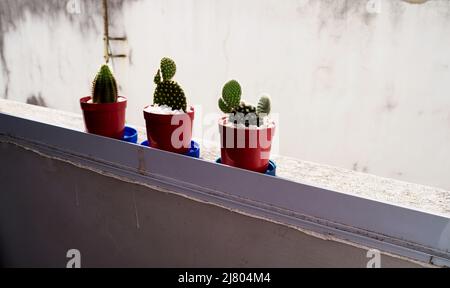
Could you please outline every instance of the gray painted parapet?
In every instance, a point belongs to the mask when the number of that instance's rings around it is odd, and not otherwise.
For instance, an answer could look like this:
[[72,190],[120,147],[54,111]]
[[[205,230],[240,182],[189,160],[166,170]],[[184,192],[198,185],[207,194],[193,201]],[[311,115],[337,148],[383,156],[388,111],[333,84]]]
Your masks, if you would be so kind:
[[[210,204],[267,221],[281,223],[313,235],[338,242],[344,241],[362,249],[369,247],[427,263],[439,265],[448,265],[448,235],[448,217],[434,215],[389,204],[343,194],[334,191],[219,165],[213,163],[109,139],[6,115],[0,113],[0,128],[1,142],[20,146],[46,156],[54,160],[58,159],[84,169],[126,182],[139,184],[153,189]],[[104,197],[117,204],[123,202],[120,197],[110,199],[106,193]],[[231,183],[240,178],[240,184],[237,190]],[[74,185],[65,185],[56,181],[61,190]],[[139,213],[135,208],[136,227],[140,227],[140,222],[136,220]],[[128,188],[118,193],[130,196]],[[85,186],[94,185],[85,178]],[[114,210],[110,210],[108,215],[114,218]],[[11,187],[3,193],[14,193]],[[46,183],[51,183],[49,177],[45,175]],[[37,183],[32,187],[46,187]]]

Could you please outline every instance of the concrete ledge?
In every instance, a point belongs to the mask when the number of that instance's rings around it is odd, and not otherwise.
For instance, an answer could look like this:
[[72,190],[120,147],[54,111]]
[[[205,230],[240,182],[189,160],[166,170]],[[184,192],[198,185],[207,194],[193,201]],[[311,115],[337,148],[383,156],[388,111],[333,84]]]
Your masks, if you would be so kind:
[[[199,160],[158,150],[143,147],[80,132],[82,128],[81,116],[23,104],[1,101],[0,107],[0,142],[18,146],[55,160],[63,161],[88,170],[123,181],[142,185],[164,192],[183,196],[196,201],[207,203],[253,217],[295,228],[309,235],[359,247],[377,248],[384,252],[430,264],[449,266],[450,258],[450,220],[447,214],[431,211],[426,212],[392,202],[387,199],[375,201],[349,191],[328,188],[316,183],[308,183],[293,172],[300,168],[303,162],[292,159],[278,158],[278,164],[286,169],[276,178],[211,163],[219,155],[212,149],[203,151],[204,160]],[[387,188],[385,179],[321,165],[308,163],[311,172],[309,181],[318,175],[316,171],[328,171],[329,175],[336,170],[343,175],[349,173],[348,178],[331,177],[329,184],[342,187],[341,179],[346,179],[363,192],[365,183],[358,183],[353,176],[364,176],[373,177],[378,186],[371,188],[381,196]],[[410,185],[413,189],[416,185],[390,180],[397,190],[400,185]],[[238,178],[240,185],[229,185]],[[428,189],[434,188],[419,186]]]
[[[381,177],[369,174],[357,172],[347,169],[320,164],[282,156],[273,156],[277,164],[278,176],[294,181],[339,192],[398,205],[445,216],[450,216],[450,191],[443,189]],[[17,102],[0,99],[0,112],[40,122],[80,131],[84,131],[82,115]],[[202,158],[209,161],[215,161],[220,153],[219,148],[202,147]],[[134,127],[138,130],[140,142],[146,139],[145,127]]]

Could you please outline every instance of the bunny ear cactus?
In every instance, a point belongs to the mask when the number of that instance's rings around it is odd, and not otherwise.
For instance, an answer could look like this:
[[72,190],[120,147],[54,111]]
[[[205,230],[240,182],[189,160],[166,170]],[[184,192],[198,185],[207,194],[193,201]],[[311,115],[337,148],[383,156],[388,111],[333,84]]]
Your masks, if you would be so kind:
[[172,80],[176,72],[176,66],[175,62],[171,59],[167,58],[163,58],[161,61],[160,68],[157,72],[154,78],[154,81],[157,86],[154,93],[154,104],[160,105],[166,105],[172,108],[172,110],[183,110],[185,113],[187,110],[187,101],[183,90],[178,83]]
[[103,65],[100,70],[96,76],[92,86],[92,101],[95,103],[113,103],[117,102],[118,97],[118,93],[117,84],[115,79],[112,73],[107,65]]
[[255,125],[259,127],[263,122],[263,118],[269,114],[271,109],[271,104],[269,96],[262,96],[259,102],[257,108],[250,104],[247,104],[243,101],[241,101],[241,95],[242,93],[240,84],[235,80],[231,80],[224,85],[222,92],[222,97],[219,99],[218,104],[221,111],[225,113],[230,114],[229,121],[236,124],[243,124],[247,127],[251,125]]
[[164,80],[171,80],[174,76],[176,72],[176,63],[171,59],[167,58],[163,58],[161,61],[161,71],[163,79]]
[[223,113],[232,113],[234,109],[238,106],[239,106],[241,98],[241,88],[240,84],[236,81],[232,80],[230,81],[224,85],[222,92],[222,98],[219,99],[219,107]]

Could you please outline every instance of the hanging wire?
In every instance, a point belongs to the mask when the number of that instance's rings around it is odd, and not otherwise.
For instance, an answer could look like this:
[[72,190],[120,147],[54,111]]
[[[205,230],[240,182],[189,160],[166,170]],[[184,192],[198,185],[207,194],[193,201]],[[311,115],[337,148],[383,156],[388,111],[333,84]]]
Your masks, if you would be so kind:
[[105,61],[108,65],[110,59],[111,51],[111,49],[109,41],[109,25],[108,0],[103,0],[103,8],[104,28],[104,55]]

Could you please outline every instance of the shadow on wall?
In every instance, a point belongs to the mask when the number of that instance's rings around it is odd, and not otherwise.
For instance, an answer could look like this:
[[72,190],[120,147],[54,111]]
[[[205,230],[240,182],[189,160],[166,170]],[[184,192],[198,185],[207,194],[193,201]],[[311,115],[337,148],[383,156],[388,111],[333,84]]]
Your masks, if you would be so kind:
[[422,4],[428,1],[429,0],[402,0],[405,2],[413,4]]
[[[41,1],[31,0],[0,0],[0,68],[5,80],[4,87],[0,87],[0,97],[8,99],[10,69],[8,65],[4,51],[4,37],[6,33],[15,30],[21,21],[24,21],[28,14],[49,19],[55,19],[58,17],[66,17],[70,22],[79,26],[81,33],[85,32],[92,29],[96,30],[100,29],[95,24],[98,17],[102,17],[102,1],[82,0],[45,0]],[[125,2],[140,1],[138,0],[108,0],[110,11],[120,11]],[[89,13],[82,13],[85,11],[89,11]]]
[[35,95],[31,95],[33,96],[28,97],[26,103],[29,104],[35,105],[37,106],[48,107],[46,103],[44,98],[42,96],[40,92],[37,96]]

